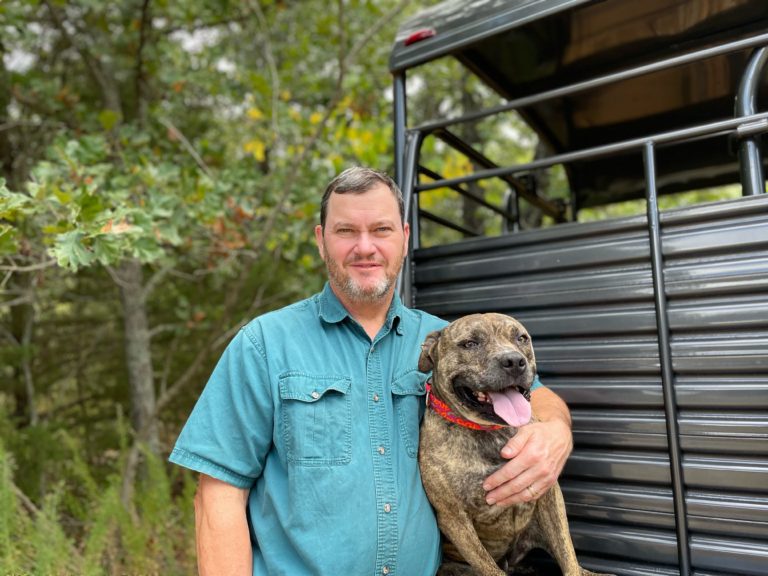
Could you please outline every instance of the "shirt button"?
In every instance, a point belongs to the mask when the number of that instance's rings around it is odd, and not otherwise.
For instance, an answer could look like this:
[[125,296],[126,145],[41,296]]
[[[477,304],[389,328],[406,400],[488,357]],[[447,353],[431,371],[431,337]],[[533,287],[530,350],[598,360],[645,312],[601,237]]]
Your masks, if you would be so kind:
[[386,575],[390,573],[390,569],[386,566],[385,565],[382,569],[382,574]]
[[379,446],[378,449],[378,453],[382,455],[385,454],[385,450],[384,446]]
[[374,394],[373,397],[374,402],[378,402],[379,400],[379,396],[378,394]]
[[313,391],[311,394],[311,396],[313,399],[317,399],[321,396],[320,395],[317,391]]
[[387,502],[384,506],[384,510],[386,513],[390,513],[391,511],[391,505],[388,503]]

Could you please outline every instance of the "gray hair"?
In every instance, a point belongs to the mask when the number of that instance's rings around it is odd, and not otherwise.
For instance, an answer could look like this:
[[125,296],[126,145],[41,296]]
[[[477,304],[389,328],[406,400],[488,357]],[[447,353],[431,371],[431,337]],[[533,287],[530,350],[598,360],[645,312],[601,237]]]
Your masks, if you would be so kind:
[[331,194],[335,193],[340,194],[350,193],[361,194],[370,190],[378,184],[385,184],[393,194],[398,204],[402,224],[405,219],[404,199],[401,191],[392,178],[385,173],[367,167],[355,166],[345,170],[333,179],[326,188],[321,201],[320,222],[324,229],[327,216],[328,205]]

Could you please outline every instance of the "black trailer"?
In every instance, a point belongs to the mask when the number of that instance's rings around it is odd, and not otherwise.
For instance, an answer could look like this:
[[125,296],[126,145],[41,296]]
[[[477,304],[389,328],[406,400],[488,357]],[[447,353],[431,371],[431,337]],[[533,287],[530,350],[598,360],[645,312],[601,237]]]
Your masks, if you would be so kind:
[[[561,479],[577,553],[584,567],[627,575],[768,575],[768,201],[761,138],[768,128],[768,2],[761,0],[450,0],[419,13],[400,27],[389,63],[394,79],[396,177],[406,196],[413,243],[401,288],[408,303],[448,319],[475,312],[500,311],[521,319],[533,335],[541,380],[566,399],[573,413],[575,448]],[[499,104],[454,116],[432,118],[411,126],[407,121],[408,91],[438,90],[425,71],[443,58],[455,59],[500,98]],[[520,163],[463,138],[464,126],[503,118],[517,112],[550,151]],[[496,232],[437,213],[427,195],[438,192],[469,199],[499,220]],[[740,186],[741,197],[662,210],[658,201],[668,195],[729,184]],[[591,222],[579,221],[584,210],[633,199],[646,199],[643,214]],[[561,166],[568,185],[567,196],[551,197],[536,177],[551,166]],[[471,169],[446,177],[433,159],[441,153],[465,156]],[[460,236],[457,241],[424,246],[424,227],[444,225]],[[547,226],[526,227],[519,216],[533,206]]]

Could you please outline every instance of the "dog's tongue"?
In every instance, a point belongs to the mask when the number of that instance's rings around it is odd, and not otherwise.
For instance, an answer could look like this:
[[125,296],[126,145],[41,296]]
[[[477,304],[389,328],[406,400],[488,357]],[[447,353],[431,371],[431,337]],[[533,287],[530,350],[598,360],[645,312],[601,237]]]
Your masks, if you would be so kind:
[[529,402],[516,390],[512,388],[508,388],[505,392],[489,392],[493,405],[494,412],[511,426],[518,427],[526,424],[530,421],[531,415],[531,407]]

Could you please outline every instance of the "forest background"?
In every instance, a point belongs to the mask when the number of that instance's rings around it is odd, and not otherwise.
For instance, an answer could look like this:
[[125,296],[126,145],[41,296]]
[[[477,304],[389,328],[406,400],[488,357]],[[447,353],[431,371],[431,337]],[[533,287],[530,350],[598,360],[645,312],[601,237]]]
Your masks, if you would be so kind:
[[[325,275],[312,238],[324,185],[343,168],[357,163],[392,171],[391,82],[387,62],[397,26],[414,11],[433,3],[402,0],[173,0],[4,0],[0,5],[0,401],[0,574],[195,574],[193,506],[195,476],[165,462],[168,453],[221,351],[240,326],[256,315],[309,295],[322,287]],[[438,106],[426,93],[413,108],[432,112]],[[445,82],[467,81],[454,73],[446,73]]]
[[[0,12],[0,574],[195,574],[193,499],[196,477],[166,463],[167,455],[220,353],[237,330],[252,317],[314,293],[326,278],[312,235],[324,185],[343,168],[360,163],[392,172],[393,162],[391,82],[387,62],[397,28],[410,14],[436,2],[400,0],[114,0],[2,0]],[[466,74],[447,63],[432,70],[431,84],[445,90],[421,90],[418,73],[409,79],[409,117],[416,119],[463,112],[496,103]],[[514,118],[502,127],[469,126],[462,138],[502,149],[506,161],[525,161],[537,153],[537,142]],[[448,178],[473,169],[467,162],[449,154],[435,160],[436,170]],[[467,204],[445,199],[438,190],[423,201],[467,216]],[[546,180],[554,196],[566,192],[556,172]]]

